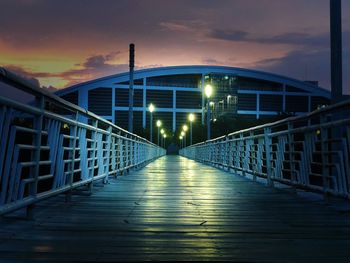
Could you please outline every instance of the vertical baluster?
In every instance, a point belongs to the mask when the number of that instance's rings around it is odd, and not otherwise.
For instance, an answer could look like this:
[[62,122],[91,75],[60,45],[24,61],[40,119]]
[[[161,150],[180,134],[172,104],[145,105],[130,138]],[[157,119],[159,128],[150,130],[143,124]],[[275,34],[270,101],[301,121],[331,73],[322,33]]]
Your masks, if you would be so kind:
[[265,128],[264,131],[264,141],[265,147],[266,161],[267,183],[269,186],[273,186],[272,174],[271,163],[271,141],[272,141],[270,136],[271,132],[271,128]]
[[73,188],[74,177],[75,163],[76,147],[77,141],[78,131],[77,122],[79,118],[79,113],[75,111],[75,123],[70,128],[70,134],[73,138],[68,139],[70,143],[69,147],[73,149],[69,149],[69,154],[70,164],[68,169],[69,169],[68,183],[70,188],[70,190],[66,192],[66,201],[70,201],[71,199],[72,192]]
[[[329,198],[329,194],[328,192],[330,188],[328,176],[330,176],[331,175],[327,173],[328,153],[328,129],[323,126],[321,128],[321,149],[322,169],[322,177],[323,185],[324,199],[327,201]],[[320,123],[321,125],[327,122],[326,117],[327,116],[323,115],[320,118]]]
[[108,177],[110,172],[110,168],[112,163],[113,156],[112,158],[111,152],[113,148],[112,130],[112,126],[109,126],[107,130],[108,132],[107,140],[107,144],[106,146],[107,150],[106,155],[107,153],[106,159],[105,170],[106,176],[104,180],[105,185],[107,182],[108,184]]
[[[34,163],[35,161],[35,165],[32,171],[32,175],[34,179],[34,182],[30,184],[29,188],[29,192],[31,196],[35,198],[37,194],[38,188],[38,183],[40,164],[41,143],[42,135],[41,133],[43,125],[43,117],[45,102],[45,100],[43,96],[41,96],[36,98],[37,107],[39,108],[41,112],[40,115],[35,117],[34,120],[34,124],[33,126],[36,132],[34,139],[34,143],[33,143],[36,147],[34,151],[33,158]],[[32,204],[27,207],[27,215],[28,219],[33,217],[32,211],[33,212],[34,205]]]
[[92,151],[91,156],[92,158],[90,164],[91,165],[89,174],[89,179],[91,179],[91,180],[88,184],[88,189],[91,194],[93,190],[93,178],[95,174],[95,169],[96,163],[98,163],[97,155],[98,153],[98,130],[97,132],[98,125],[98,121],[96,120],[92,120],[92,125],[94,128],[92,131],[92,138],[91,136],[92,142]]
[[288,139],[289,155],[290,171],[291,181],[293,185],[297,183],[296,171],[295,166],[295,161],[294,140],[294,136],[292,133],[293,128],[293,124],[289,122],[288,123]]
[[0,181],[2,185],[1,186],[1,193],[6,192],[5,190],[7,186],[5,183],[4,179],[2,178],[4,175],[3,171],[4,167],[6,164],[5,160],[6,156],[6,146],[11,135],[13,133],[10,133],[11,125],[14,116],[14,112],[11,108],[6,110],[5,118],[1,121],[2,125],[2,130],[0,134],[1,135],[0,142],[0,146],[2,150],[0,152]]

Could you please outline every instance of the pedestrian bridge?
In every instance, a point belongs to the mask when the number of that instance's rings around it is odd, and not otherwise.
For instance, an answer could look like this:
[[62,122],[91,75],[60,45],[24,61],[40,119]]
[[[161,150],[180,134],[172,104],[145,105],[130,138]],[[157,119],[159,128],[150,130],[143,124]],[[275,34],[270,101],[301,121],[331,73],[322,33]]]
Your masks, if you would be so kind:
[[9,98],[0,97],[0,215],[0,262],[66,261],[198,260],[260,262],[347,262],[350,258],[350,224],[349,181],[350,120],[348,116],[350,103],[344,102],[307,115],[241,131],[182,149],[179,156],[164,156],[165,150],[104,120],[97,116],[35,87],[1,68],[0,80],[34,96],[28,105]]

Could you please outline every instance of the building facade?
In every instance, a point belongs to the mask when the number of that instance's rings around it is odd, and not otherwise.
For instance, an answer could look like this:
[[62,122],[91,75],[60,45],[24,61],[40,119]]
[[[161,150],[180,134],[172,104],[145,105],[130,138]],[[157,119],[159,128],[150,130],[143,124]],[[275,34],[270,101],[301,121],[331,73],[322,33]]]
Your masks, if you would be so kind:
[[[330,104],[330,92],[321,88],[314,82],[306,82],[274,74],[258,71],[239,68],[215,66],[173,66],[140,70],[134,72],[134,125],[135,129],[148,127],[149,120],[148,105],[152,102],[156,108],[152,118],[162,120],[164,127],[174,131],[186,121],[189,113],[195,113],[197,121],[205,122],[206,106],[206,100],[203,90],[208,83],[213,87],[214,93],[210,100],[213,120],[227,114],[249,118],[262,118],[285,114],[303,114],[314,110],[323,105]],[[128,125],[129,95],[129,73],[127,72],[86,82],[58,91],[57,95],[90,111],[114,123],[119,126],[127,129]]]

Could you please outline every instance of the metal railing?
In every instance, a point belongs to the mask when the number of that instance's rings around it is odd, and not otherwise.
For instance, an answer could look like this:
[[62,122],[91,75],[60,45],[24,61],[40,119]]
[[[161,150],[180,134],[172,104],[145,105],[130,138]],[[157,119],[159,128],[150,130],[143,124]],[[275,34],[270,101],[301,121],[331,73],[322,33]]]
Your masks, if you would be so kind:
[[202,162],[226,169],[242,175],[248,175],[254,179],[261,177],[265,178],[268,184],[272,185],[276,182],[289,185],[309,191],[320,192],[326,195],[330,194],[347,198],[350,198],[350,101],[345,101],[334,105],[317,110],[304,116],[292,117],[279,121],[239,131],[185,148],[180,151],[180,155]]
[[109,176],[117,174],[134,167],[140,167],[165,154],[165,150],[134,134],[128,132],[100,117],[35,86],[5,69],[0,68],[0,81],[33,96],[33,101],[27,105],[14,100],[0,96],[0,215],[32,204],[40,200],[65,192],[69,192],[78,187],[91,184],[98,179],[107,182]]

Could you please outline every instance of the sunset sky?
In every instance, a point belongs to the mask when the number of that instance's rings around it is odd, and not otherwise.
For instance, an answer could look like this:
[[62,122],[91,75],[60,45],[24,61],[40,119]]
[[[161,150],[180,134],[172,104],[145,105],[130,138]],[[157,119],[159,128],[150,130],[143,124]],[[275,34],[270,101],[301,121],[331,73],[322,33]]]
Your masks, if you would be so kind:
[[[201,64],[235,66],[261,70],[280,74],[303,80],[318,80],[324,88],[330,89],[329,0],[96,0],[0,0],[0,64],[30,78],[38,79],[42,86],[60,88],[88,80],[128,70],[128,46],[132,41],[136,46],[136,65],[138,69],[157,66]],[[350,71],[350,1],[343,1],[343,49],[344,93],[350,94],[350,75],[345,73]]]

